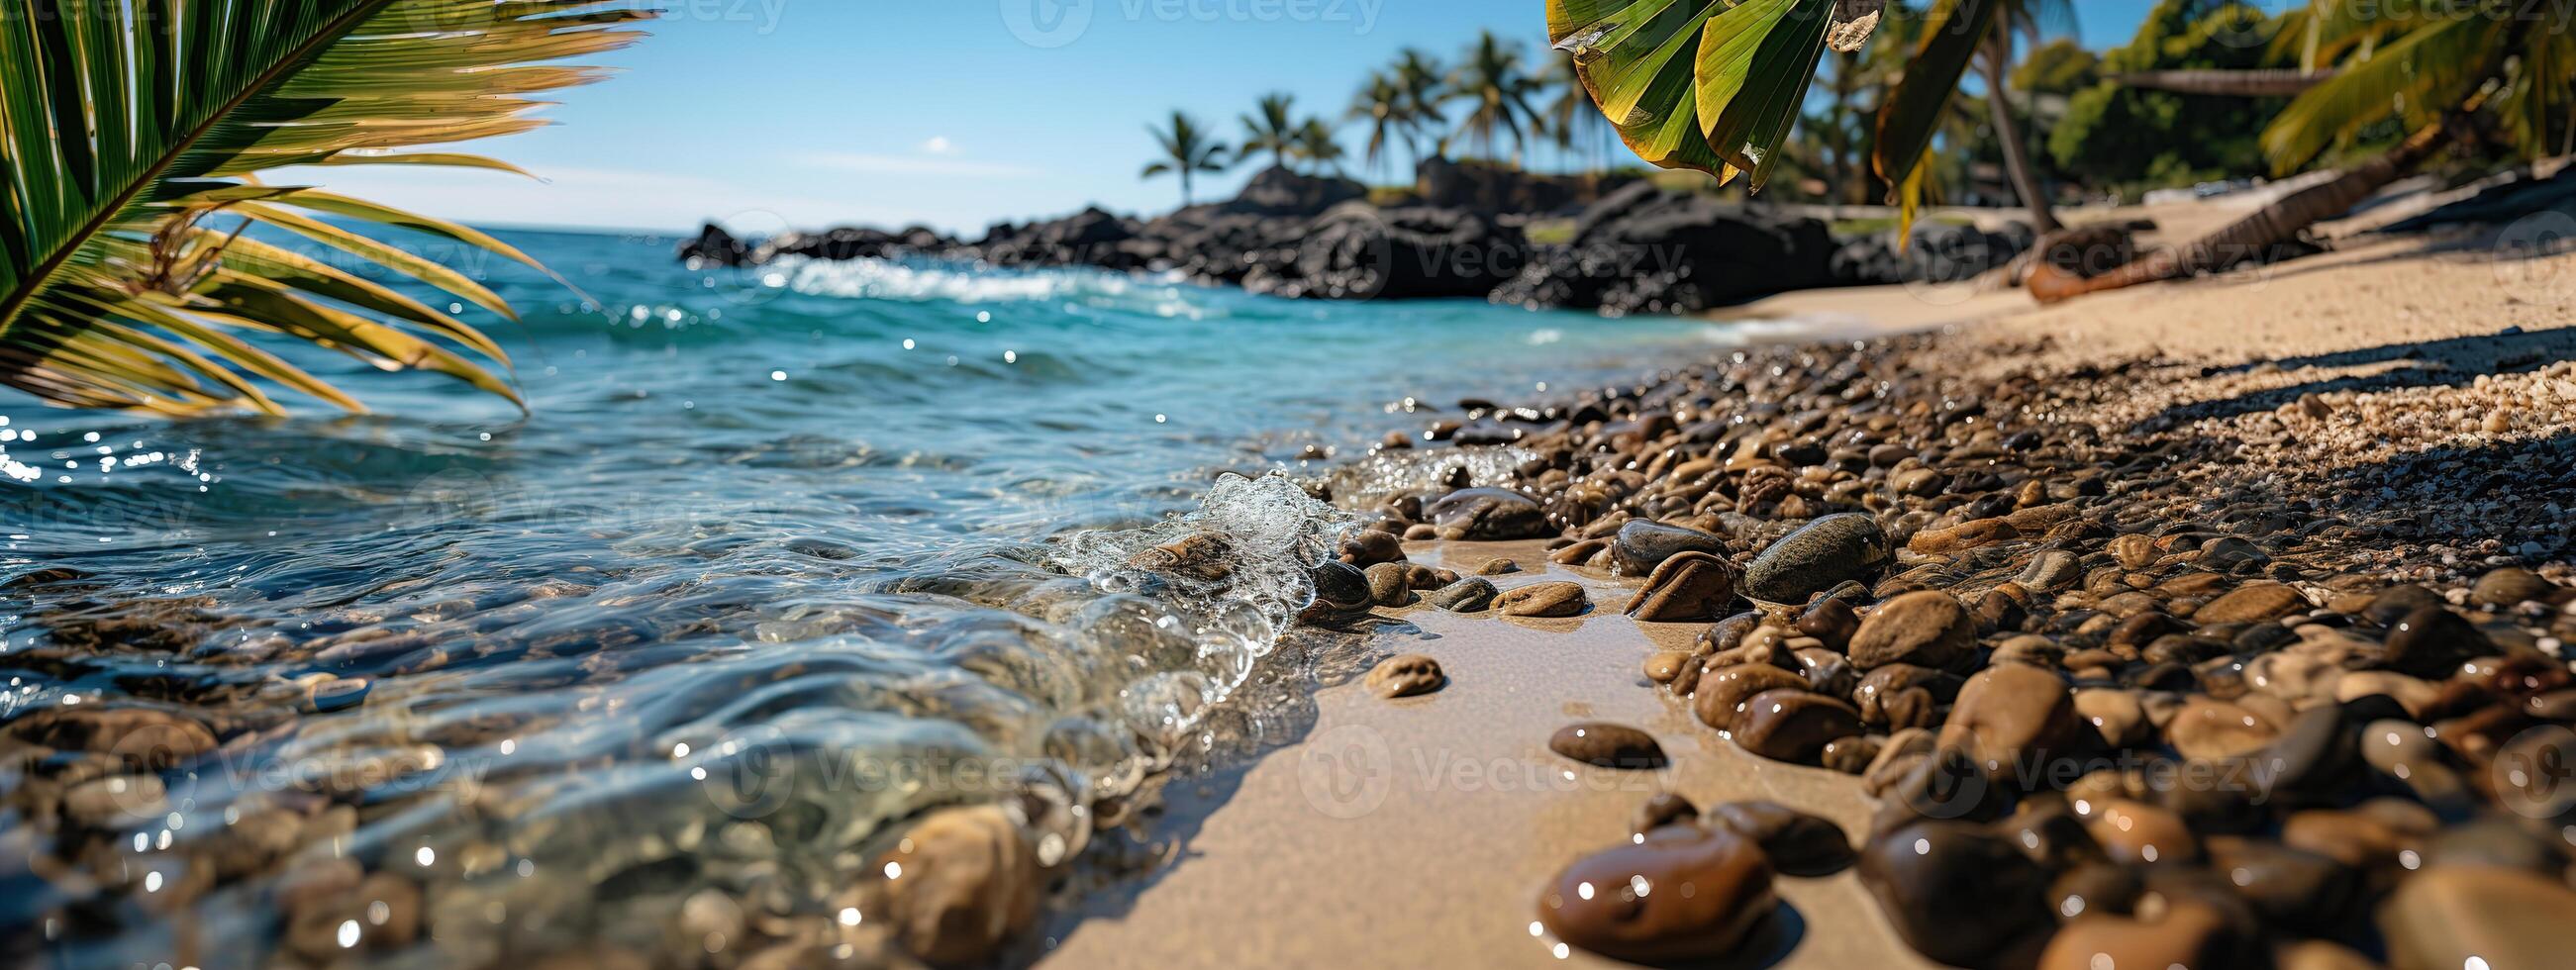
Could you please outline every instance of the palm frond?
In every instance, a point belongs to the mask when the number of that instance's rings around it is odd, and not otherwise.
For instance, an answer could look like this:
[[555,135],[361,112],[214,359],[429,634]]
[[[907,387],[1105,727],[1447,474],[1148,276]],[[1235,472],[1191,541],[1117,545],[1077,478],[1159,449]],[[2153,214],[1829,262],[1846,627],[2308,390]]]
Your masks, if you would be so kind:
[[2312,88],[2285,108],[2262,135],[2263,146],[2278,173],[2292,173],[2365,125],[2394,116],[2406,119],[2410,129],[2457,107],[2494,72],[2506,49],[2505,35],[2514,25],[2500,19],[2434,17],[2359,62],[2344,65],[2332,79]]
[[190,414],[237,408],[282,412],[254,378],[360,411],[357,401],[235,335],[276,333],[337,349],[382,369],[428,368],[518,402],[515,389],[439,341],[507,367],[501,348],[470,326],[391,290],[240,235],[253,222],[303,236],[507,317],[509,306],[471,278],[340,224],[352,222],[424,232],[536,266],[526,255],[465,226],[307,187],[258,185],[256,174],[289,165],[421,165],[518,170],[475,154],[396,151],[524,131],[540,125],[525,95],[595,81],[595,69],[528,65],[614,50],[642,36],[623,28],[655,14],[591,0],[240,0],[221,4],[138,0],[114,4],[44,3],[46,16],[0,16],[0,58],[13,72],[0,95],[0,381],[54,404]]

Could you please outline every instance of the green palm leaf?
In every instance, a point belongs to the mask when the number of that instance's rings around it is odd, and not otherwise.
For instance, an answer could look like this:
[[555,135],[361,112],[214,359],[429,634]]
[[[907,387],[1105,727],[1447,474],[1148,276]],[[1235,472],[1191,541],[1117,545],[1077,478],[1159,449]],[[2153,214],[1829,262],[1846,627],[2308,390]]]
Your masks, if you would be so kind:
[[357,401],[236,336],[277,333],[343,351],[381,369],[419,368],[447,374],[517,402],[513,387],[439,341],[507,367],[501,348],[470,326],[384,287],[238,234],[252,220],[294,232],[509,317],[508,304],[463,274],[309,213],[427,233],[536,266],[526,255],[467,227],[305,187],[258,185],[256,174],[286,165],[425,165],[517,170],[471,154],[396,151],[536,128],[527,94],[595,81],[594,69],[525,65],[610,51],[641,36],[621,27],[655,15],[591,0],[244,0],[220,4],[167,0],[106,4],[0,0],[18,10],[0,14],[0,60],[13,71],[0,96],[0,381],[53,404],[191,414],[230,408],[281,411],[253,380],[272,382],[356,411]]
[[[1944,107],[1956,91],[1980,45],[1986,44],[2006,0],[1944,0],[1932,10],[1921,43],[1908,63],[1903,80],[1880,109],[1873,149],[1873,166],[1884,180],[1906,192],[1909,185],[1919,186],[1921,181],[1911,178],[1939,131]],[[1917,203],[1910,197],[1900,204],[1911,213]]]
[[2292,173],[2366,124],[2397,114],[2406,118],[2409,128],[2418,127],[2459,105],[2492,74],[2510,46],[2506,38],[2516,24],[2504,19],[2433,17],[2358,63],[2345,63],[2334,76],[2292,101],[2263,133],[2261,141],[2278,174]]

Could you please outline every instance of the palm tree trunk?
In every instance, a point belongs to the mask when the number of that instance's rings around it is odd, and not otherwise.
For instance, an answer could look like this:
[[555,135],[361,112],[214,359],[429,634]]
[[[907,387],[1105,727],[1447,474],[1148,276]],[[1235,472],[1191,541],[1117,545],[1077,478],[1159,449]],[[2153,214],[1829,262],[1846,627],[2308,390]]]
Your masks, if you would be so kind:
[[2018,194],[2029,211],[2034,230],[2042,236],[2062,229],[2032,167],[2018,124],[2013,117],[2009,101],[2005,65],[2009,57],[2008,46],[2002,51],[1991,51],[1983,58],[1988,84],[1989,103],[1998,141],[2002,147],[2007,172]]
[[1857,52],[1838,54],[1833,90],[1832,129],[1836,143],[1833,147],[1833,184],[1830,190],[1830,216],[1838,221],[1841,217],[1843,203],[1850,195],[1854,159],[1847,126],[1853,94],[1853,73],[1860,60]]
[[2108,79],[2121,86],[2192,95],[2251,97],[2293,97],[2337,75],[2335,70],[2309,71],[2297,69],[2252,69],[2242,70],[2188,69],[2137,72],[2113,75]]
[[2347,212],[2428,160],[2443,146],[2447,121],[2439,121],[2418,131],[2390,152],[2349,170],[2334,179],[2284,197],[2250,215],[2182,248],[2167,248],[2098,277],[2084,280],[2043,261],[2032,273],[2027,286],[2041,303],[2054,303],[2087,294],[2193,275],[2201,271],[2221,269],[2287,241],[2305,228]]

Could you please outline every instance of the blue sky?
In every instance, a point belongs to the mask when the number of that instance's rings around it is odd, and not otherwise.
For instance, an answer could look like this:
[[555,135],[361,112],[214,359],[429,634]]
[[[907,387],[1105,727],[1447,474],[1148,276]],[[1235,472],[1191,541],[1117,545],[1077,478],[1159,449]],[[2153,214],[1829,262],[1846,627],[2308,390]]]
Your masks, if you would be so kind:
[[[1235,140],[1236,119],[1262,91],[1294,92],[1301,110],[1338,119],[1364,75],[1413,45],[1450,59],[1483,27],[1528,39],[1535,58],[1545,29],[1540,0],[656,0],[666,14],[638,46],[603,59],[623,72],[599,85],[558,93],[549,128],[473,146],[529,168],[542,183],[498,173],[407,168],[305,170],[283,181],[315,181],[442,216],[499,225],[686,230],[711,217],[754,233],[846,223],[931,225],[975,234],[993,220],[1062,214],[1092,202],[1117,211],[1160,211],[1178,203],[1178,187],[1167,178],[1142,182],[1137,173],[1154,151],[1144,125],[1183,108]],[[2127,41],[2152,0],[2077,0],[2082,38],[2094,48]],[[1199,198],[1223,197],[1251,173],[1251,167],[1200,182]],[[1355,163],[1363,137],[1356,124],[1343,132]]]

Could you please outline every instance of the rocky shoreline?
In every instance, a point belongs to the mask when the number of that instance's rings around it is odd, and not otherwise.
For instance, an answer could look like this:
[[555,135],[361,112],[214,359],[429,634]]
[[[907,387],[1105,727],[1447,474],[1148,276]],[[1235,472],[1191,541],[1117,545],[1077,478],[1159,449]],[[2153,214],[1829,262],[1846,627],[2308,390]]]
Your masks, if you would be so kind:
[[[1963,361],[1954,341],[1923,336],[1878,344],[1755,351],[1637,385],[1521,407],[1467,401],[1465,418],[1402,437],[1317,490],[1356,493],[1389,463],[1438,468],[1447,455],[1514,449],[1508,474],[1477,475],[1494,462],[1459,461],[1440,486],[1370,500],[1378,520],[1317,575],[1322,608],[1356,616],[1413,602],[1509,617],[1568,617],[1599,610],[1575,583],[1440,582],[1391,540],[1547,540],[1557,564],[1643,581],[1626,611],[1644,624],[1696,625],[1691,649],[1644,652],[1639,672],[1701,725],[1757,757],[1857,776],[1877,807],[1863,832],[1767,802],[1695,806],[1669,795],[1642,804],[1631,839],[1569,864],[1532,914],[1552,939],[1617,959],[1654,962],[1735,957],[1773,909],[1773,880],[1855,869],[1900,937],[1927,959],[1959,966],[2514,966],[2552,963],[2575,907],[2576,797],[2559,766],[2576,762],[2576,678],[2560,653],[2576,631],[2566,508],[2576,507],[2576,445],[2553,395],[2576,391],[2576,362],[2516,359],[2426,423],[2486,438],[2487,448],[2374,454],[2367,441],[2407,441],[2420,419],[2388,404],[2301,397],[2255,423],[2346,450],[2340,462],[2284,465],[2299,444],[2248,444],[2176,414],[2133,420],[2170,377],[2154,360],[2063,366]],[[1623,724],[1528,724],[1570,763],[1650,771],[1668,760],[1649,734]],[[1480,673],[1407,655],[1385,661],[1369,685],[1385,697],[1421,694]]]
[[[919,226],[893,231],[854,227],[747,242],[711,224],[677,250],[682,261],[697,267],[754,267],[782,260],[922,259],[1007,268],[1085,266],[1120,272],[1163,274],[1285,298],[1380,299],[1478,298],[1523,307],[1596,310],[1610,315],[1695,313],[1789,290],[1967,279],[2008,262],[2035,244],[2035,235],[2019,223],[2000,233],[1936,222],[1917,226],[1911,246],[1900,246],[1892,231],[1837,239],[1826,222],[1761,206],[1726,203],[1706,194],[1663,190],[1641,179],[1534,176],[1435,159],[1425,162],[1414,190],[1379,206],[1359,182],[1270,169],[1256,176],[1236,199],[1186,208],[1148,221],[1092,208],[1061,219],[991,226],[981,239],[966,242]],[[1528,231],[1534,220],[1571,221],[1562,240],[1536,241]]]

